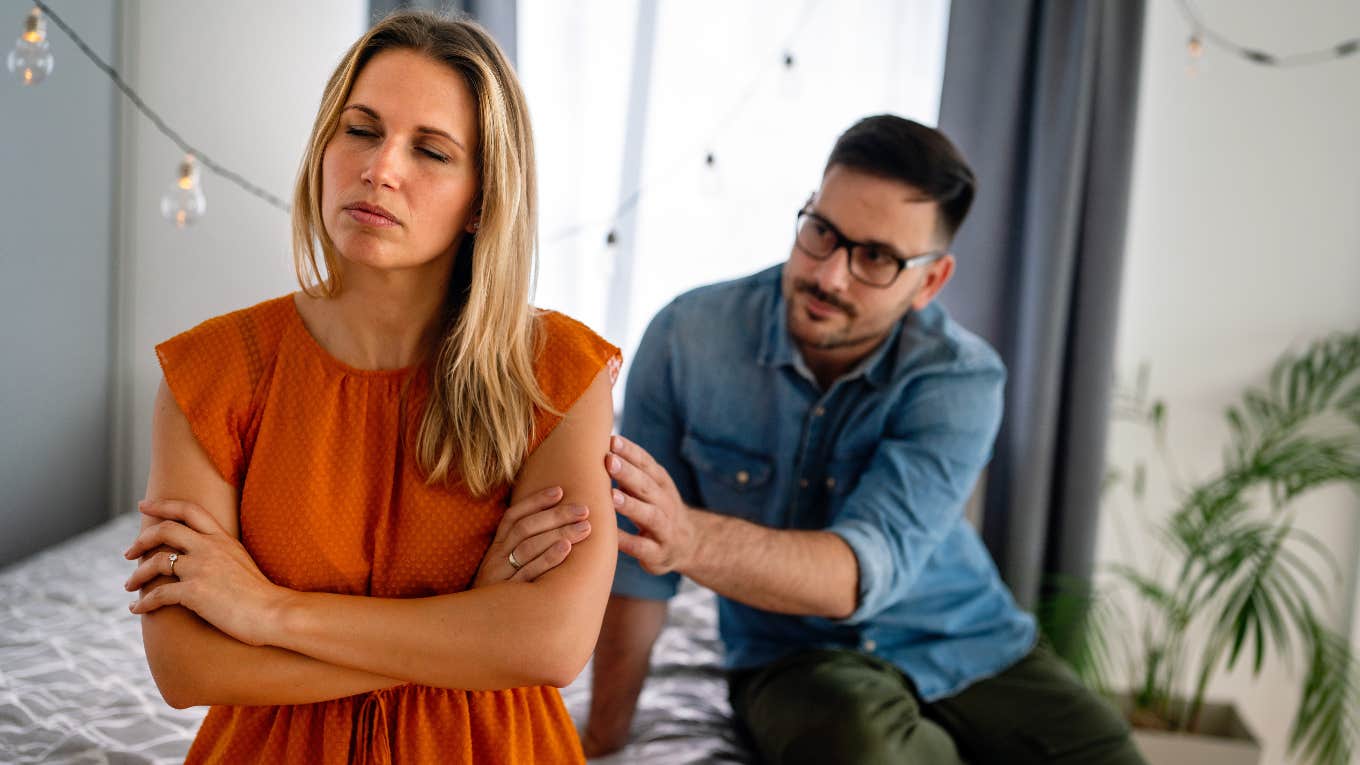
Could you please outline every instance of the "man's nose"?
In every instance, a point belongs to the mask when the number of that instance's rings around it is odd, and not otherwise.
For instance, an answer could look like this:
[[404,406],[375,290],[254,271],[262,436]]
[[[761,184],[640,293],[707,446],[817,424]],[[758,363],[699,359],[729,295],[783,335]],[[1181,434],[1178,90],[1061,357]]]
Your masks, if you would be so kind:
[[852,278],[849,272],[849,249],[843,245],[834,250],[826,258],[819,262],[813,274],[820,288],[825,292],[832,294],[842,292],[848,287]]

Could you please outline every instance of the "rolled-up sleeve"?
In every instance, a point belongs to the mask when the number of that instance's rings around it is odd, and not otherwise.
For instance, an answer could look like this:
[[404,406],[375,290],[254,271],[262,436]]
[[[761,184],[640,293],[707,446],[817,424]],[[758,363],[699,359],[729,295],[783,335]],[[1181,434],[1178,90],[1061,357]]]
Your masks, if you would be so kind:
[[908,591],[943,538],[952,530],[984,465],[989,461],[1001,416],[1005,371],[998,360],[965,369],[921,376],[906,387],[891,416],[883,438],[858,483],[827,528],[850,545],[860,568],[857,609],[842,623],[857,624],[871,619],[899,600]]
[[[692,504],[696,501],[692,471],[681,456],[680,445],[684,435],[683,414],[677,407],[675,370],[672,363],[676,304],[672,303],[660,311],[649,325],[640,343],[627,377],[620,433],[647,451],[670,475],[685,502]],[[674,596],[680,583],[680,574],[653,575],[645,571],[635,558],[620,551],[613,588],[615,594],[654,600],[668,599]],[[637,527],[620,514],[618,521],[620,530],[636,534]]]

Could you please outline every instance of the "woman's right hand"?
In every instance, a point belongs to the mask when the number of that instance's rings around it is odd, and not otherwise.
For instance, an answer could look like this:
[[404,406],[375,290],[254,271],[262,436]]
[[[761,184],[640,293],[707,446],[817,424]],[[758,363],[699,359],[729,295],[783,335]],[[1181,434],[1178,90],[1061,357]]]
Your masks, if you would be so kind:
[[[558,505],[562,495],[561,487],[552,487],[528,496],[508,508],[479,567],[473,588],[509,581],[531,582],[562,563],[569,555],[573,546],[587,538],[591,532],[587,508],[582,505]],[[510,562],[511,552],[520,566],[517,570]]]

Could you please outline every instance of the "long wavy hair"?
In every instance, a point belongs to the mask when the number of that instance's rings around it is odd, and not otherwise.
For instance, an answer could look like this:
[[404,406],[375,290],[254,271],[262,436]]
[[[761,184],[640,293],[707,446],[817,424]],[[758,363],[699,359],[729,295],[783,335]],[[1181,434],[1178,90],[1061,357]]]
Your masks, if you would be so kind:
[[[499,46],[484,28],[465,18],[445,18],[431,13],[402,11],[388,16],[355,42],[342,59],[326,85],[296,183],[292,220],[295,270],[303,291],[314,297],[333,297],[341,291],[336,247],[324,228],[321,206],[322,158],[360,71],[375,55],[386,50],[411,50],[443,63],[463,77],[477,102],[480,137],[476,159],[481,181],[479,227],[475,234],[464,234],[456,256],[442,318],[443,328],[433,357],[430,392],[414,446],[418,464],[428,483],[462,480],[474,495],[483,495],[499,484],[513,480],[527,454],[533,427],[534,406],[554,412],[535,379],[533,364],[537,349],[536,314],[528,302],[536,268],[536,179],[532,135],[527,106],[516,75]],[[318,248],[326,266],[324,276],[318,264]]]

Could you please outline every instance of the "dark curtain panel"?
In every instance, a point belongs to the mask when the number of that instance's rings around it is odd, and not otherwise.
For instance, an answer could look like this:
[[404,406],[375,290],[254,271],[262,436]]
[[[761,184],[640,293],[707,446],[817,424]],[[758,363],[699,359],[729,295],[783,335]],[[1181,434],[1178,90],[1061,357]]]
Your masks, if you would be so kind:
[[467,13],[488,29],[507,55],[512,65],[517,65],[516,24],[516,14],[517,0],[370,0],[370,20],[375,22],[398,8],[420,9],[451,13]]
[[951,11],[939,127],[956,142],[979,176],[979,193],[972,213],[954,244],[960,268],[944,299],[956,319],[992,342],[1010,368],[1005,415],[985,487],[982,534],[1004,577],[1023,607],[1036,609],[1050,583],[1090,580],[1104,460],[1131,167],[1144,10],[1144,0],[954,0]]

